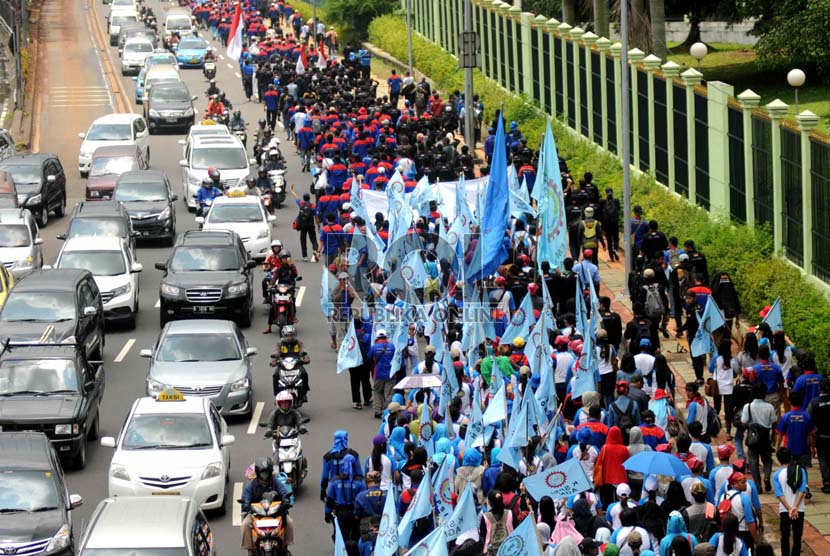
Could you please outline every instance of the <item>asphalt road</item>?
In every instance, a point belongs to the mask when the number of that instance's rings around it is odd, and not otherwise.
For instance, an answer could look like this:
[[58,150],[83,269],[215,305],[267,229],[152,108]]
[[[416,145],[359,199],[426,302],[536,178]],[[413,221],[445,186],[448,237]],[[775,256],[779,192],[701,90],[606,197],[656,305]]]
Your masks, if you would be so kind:
[[[116,49],[107,45],[105,15],[109,8],[96,0],[46,0],[42,9],[37,100],[38,113],[32,148],[58,154],[68,174],[70,208],[84,198],[84,182],[77,172],[77,156],[81,141],[78,136],[97,117],[110,112],[141,111],[134,103],[134,86],[131,77],[122,77]],[[308,425],[310,433],[303,438],[304,450],[309,462],[309,474],[292,511],[296,529],[294,555],[317,555],[331,551],[331,526],[324,523],[318,487],[322,455],[330,448],[333,431],[344,428],[350,432],[351,445],[365,457],[371,449],[371,438],[377,426],[370,409],[352,410],[347,375],[336,375],[335,352],[330,349],[326,325],[318,305],[320,266],[300,261],[299,235],[290,228],[296,211],[288,206],[278,211],[273,236],[282,240],[293,252],[306,286],[298,310],[298,333],[311,357],[310,380],[312,391],[304,412],[313,419]],[[111,329],[107,332],[105,358],[107,389],[102,406],[101,435],[117,435],[132,402],[143,395],[148,362],[138,356],[140,348],[151,347],[159,334],[157,301],[160,274],[152,263],[166,260],[169,248],[139,245],[138,259],[145,266],[140,278],[140,311],[136,330]],[[89,447],[87,469],[67,472],[71,492],[83,495],[85,504],[74,513],[76,539],[98,502],[107,496],[107,473],[112,451],[96,444]],[[268,354],[273,350],[278,336],[261,334],[266,324],[265,305],[257,305],[253,326],[244,331],[249,343],[260,350],[255,359],[254,393],[257,404],[254,420],[260,412],[266,417],[273,405]],[[151,135],[151,168],[165,170],[179,193],[177,220],[179,233],[197,226],[181,200],[181,146],[176,143],[184,134]],[[248,420],[228,420],[237,441],[233,448],[230,497],[241,491],[244,470],[258,455],[270,455],[270,444]],[[264,112],[260,104],[245,102],[237,64],[224,56],[225,48],[214,44],[221,56],[217,66],[217,82],[253,128]],[[239,553],[238,511],[230,511],[225,517],[209,516],[219,554]],[[68,218],[53,218],[43,231],[45,263],[53,263],[61,244],[55,237],[67,228]],[[292,146],[283,142],[283,152],[289,160],[287,183],[296,183],[298,190],[307,190],[310,174],[302,174]],[[181,75],[194,95],[198,95],[197,114],[205,109],[204,91],[208,86],[201,70],[181,70]],[[162,13],[174,5],[151,0],[150,4],[163,22]],[[278,130],[278,136],[285,142],[285,134]],[[257,286],[261,275],[257,270]]]

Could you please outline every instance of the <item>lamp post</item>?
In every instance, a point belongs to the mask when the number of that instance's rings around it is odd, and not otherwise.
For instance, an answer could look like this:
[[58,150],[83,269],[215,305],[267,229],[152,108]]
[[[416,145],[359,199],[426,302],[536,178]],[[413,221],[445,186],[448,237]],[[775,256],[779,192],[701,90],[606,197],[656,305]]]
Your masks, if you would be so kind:
[[702,42],[697,42],[692,45],[691,46],[689,51],[691,56],[697,60],[697,70],[700,71],[700,65],[702,60],[708,53],[708,47]]
[[798,94],[799,88],[803,86],[806,80],[806,74],[800,69],[796,68],[789,71],[787,75],[787,80],[789,85],[795,89],[795,110],[796,116],[799,112],[799,107]]
[[411,0],[406,0],[406,14],[407,36],[408,67],[409,72],[411,77],[414,79],[413,62],[412,39],[411,9]]

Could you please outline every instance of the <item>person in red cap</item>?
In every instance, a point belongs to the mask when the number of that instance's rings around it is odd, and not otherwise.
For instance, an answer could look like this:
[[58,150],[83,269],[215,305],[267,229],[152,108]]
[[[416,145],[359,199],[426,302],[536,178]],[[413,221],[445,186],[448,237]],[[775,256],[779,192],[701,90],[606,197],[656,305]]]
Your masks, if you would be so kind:
[[739,521],[738,535],[750,551],[759,539],[759,533],[750,498],[747,492],[747,479],[745,473],[734,471],[728,479],[728,489],[718,501],[718,508],[722,520],[725,515],[731,514]]
[[710,471],[709,479],[713,486],[715,492],[719,492],[721,488],[727,481],[733,470],[729,460],[736,449],[730,444],[724,444],[717,447],[717,456],[720,463]]

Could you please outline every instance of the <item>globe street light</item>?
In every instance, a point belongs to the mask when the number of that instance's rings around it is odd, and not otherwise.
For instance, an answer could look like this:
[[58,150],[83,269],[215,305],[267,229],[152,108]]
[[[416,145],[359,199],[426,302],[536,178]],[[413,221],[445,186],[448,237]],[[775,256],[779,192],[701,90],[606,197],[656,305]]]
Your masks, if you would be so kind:
[[800,69],[796,68],[789,71],[787,75],[787,80],[789,85],[795,89],[795,113],[799,114],[798,101],[798,92],[800,87],[803,86],[806,80],[806,74]]
[[708,47],[702,42],[696,42],[691,46],[689,51],[692,57],[696,59],[698,67],[698,71],[700,71],[700,65],[702,60],[708,53]]

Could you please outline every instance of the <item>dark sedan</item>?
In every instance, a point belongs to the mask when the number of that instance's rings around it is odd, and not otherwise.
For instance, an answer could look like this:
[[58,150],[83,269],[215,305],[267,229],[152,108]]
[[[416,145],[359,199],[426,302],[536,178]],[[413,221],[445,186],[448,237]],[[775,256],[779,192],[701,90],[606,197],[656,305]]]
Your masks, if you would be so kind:
[[148,122],[151,133],[163,128],[169,128],[188,129],[195,122],[195,114],[192,102],[198,98],[191,95],[185,83],[181,82],[161,82],[153,86],[144,102],[145,118]]
[[54,211],[55,215],[59,217],[64,215],[66,207],[66,178],[64,170],[57,156],[53,154],[43,153],[34,154],[20,154],[9,157],[0,162],[0,169],[10,173],[15,183],[20,206],[27,208],[37,218],[39,227],[45,227],[48,223],[50,211]]
[[121,175],[116,182],[113,199],[122,203],[130,217],[134,231],[140,239],[163,239],[172,245],[175,239],[176,229],[175,209],[174,204],[178,197],[173,193],[166,173],[158,170],[129,171]]

